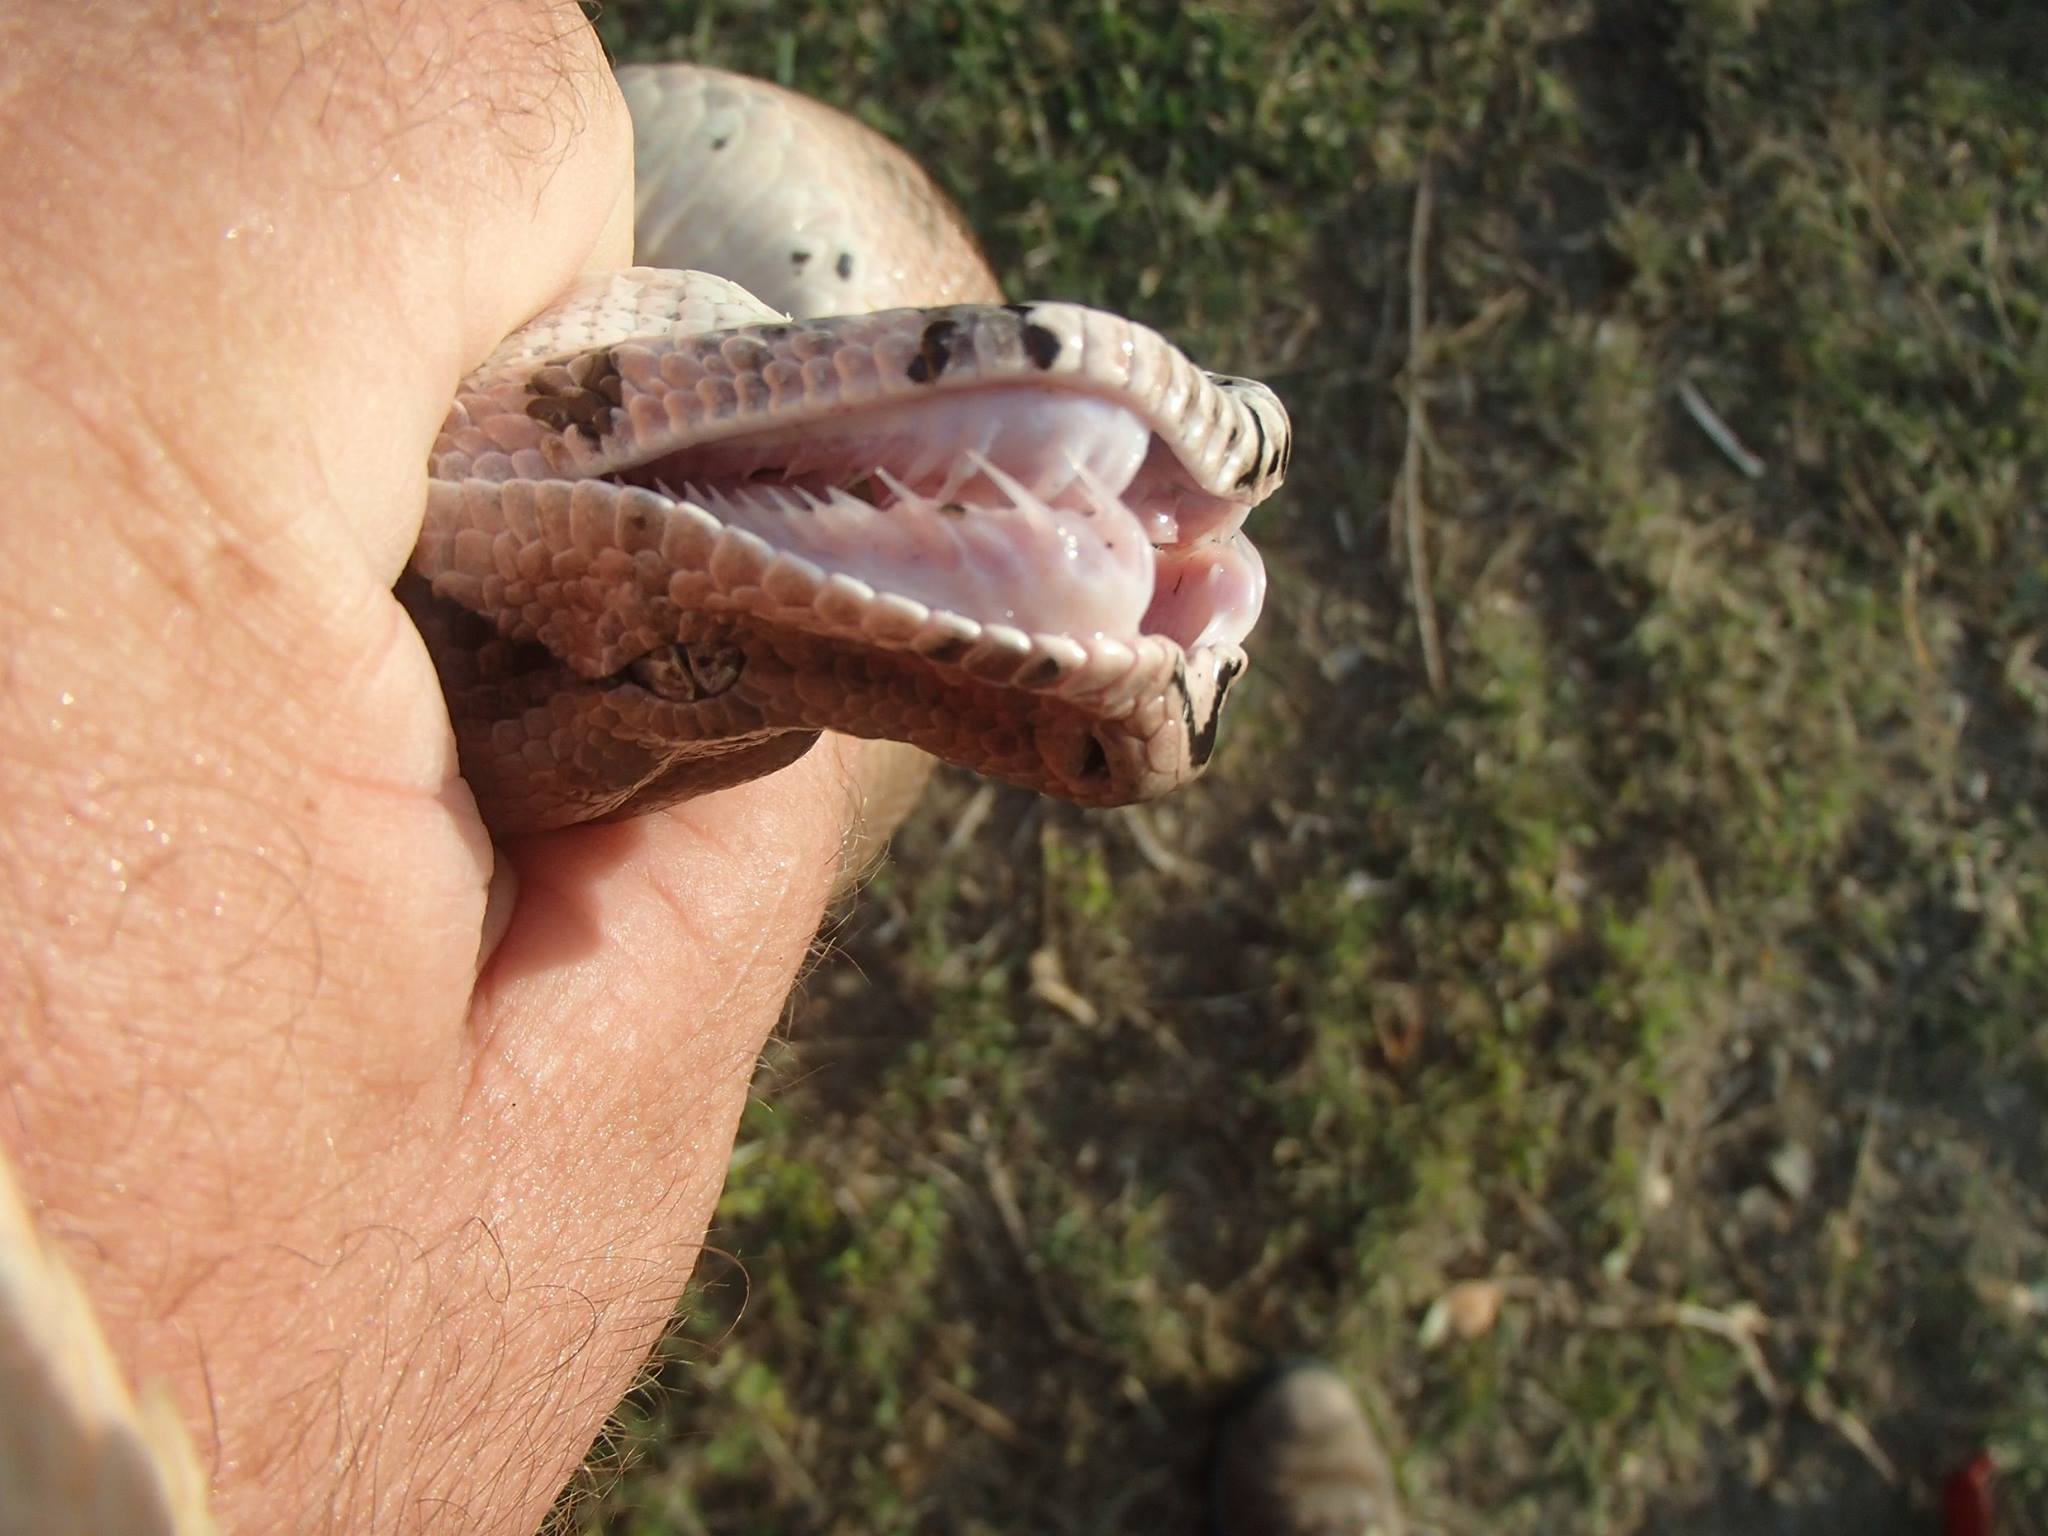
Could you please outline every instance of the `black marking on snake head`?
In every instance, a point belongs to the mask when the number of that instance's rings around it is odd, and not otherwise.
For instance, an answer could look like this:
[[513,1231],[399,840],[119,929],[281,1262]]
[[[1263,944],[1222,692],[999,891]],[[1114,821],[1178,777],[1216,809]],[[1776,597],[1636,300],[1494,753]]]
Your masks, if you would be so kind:
[[741,333],[727,338],[718,349],[720,358],[736,372],[760,372],[773,358],[773,349],[758,336]]
[[950,664],[956,662],[968,652],[973,642],[958,636],[950,636],[922,652],[926,659],[939,664]]
[[533,393],[524,410],[528,417],[565,436],[581,431],[595,447],[609,431],[614,410],[622,403],[623,382],[616,356],[608,349],[573,358],[567,365],[545,368],[535,374],[530,386]]
[[911,360],[905,375],[914,383],[927,383],[940,378],[951,360],[951,341],[958,328],[953,320],[942,318],[932,321],[926,326],[920,338],[918,355]]
[[569,368],[570,373],[586,390],[599,394],[614,407],[623,403],[623,378],[620,364],[615,352],[608,348],[588,354],[572,361]]
[[712,151],[720,151],[728,145],[730,135],[719,135],[712,139],[709,146]]
[[840,280],[849,280],[852,275],[854,263],[852,254],[848,252],[841,252],[835,263],[835,270]]
[[812,252],[801,250],[791,251],[790,259],[793,267],[800,270],[806,265],[811,258]]
[[1233,658],[1222,661],[1217,671],[1215,692],[1206,721],[1197,729],[1194,724],[1192,702],[1182,681],[1183,715],[1191,733],[1190,762],[1196,769],[1205,766],[1213,753],[1224,706],[1231,686],[1244,669],[1243,661]]
[[1246,489],[1258,478],[1262,460],[1266,457],[1267,439],[1262,419],[1257,411],[1251,411],[1250,417],[1256,436],[1256,446],[1247,468],[1235,483],[1235,489]]
[[1027,322],[1021,329],[1021,338],[1024,349],[1035,366],[1042,370],[1050,369],[1060,354],[1062,346],[1059,336],[1047,328]]

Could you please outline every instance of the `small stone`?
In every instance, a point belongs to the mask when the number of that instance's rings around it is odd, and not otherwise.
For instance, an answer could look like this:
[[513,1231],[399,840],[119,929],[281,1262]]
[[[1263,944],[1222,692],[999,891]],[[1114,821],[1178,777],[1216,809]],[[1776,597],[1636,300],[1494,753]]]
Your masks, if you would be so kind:
[[1768,1158],[1768,1169],[1774,1181],[1787,1197],[1796,1202],[1803,1201],[1811,1193],[1815,1179],[1815,1166],[1812,1153],[1802,1142],[1787,1142],[1780,1145]]
[[1498,1282],[1487,1280],[1464,1281],[1452,1287],[1445,1297],[1452,1331],[1462,1338],[1469,1339],[1484,1335],[1493,1329],[1499,1317],[1504,1291]]
[[1430,1306],[1418,1331],[1418,1341],[1425,1349],[1437,1347],[1452,1335],[1467,1340],[1488,1334],[1497,1324],[1505,1288],[1496,1280],[1468,1280],[1454,1284]]
[[1643,1208],[1650,1213],[1661,1212],[1669,1207],[1674,1197],[1674,1181],[1661,1169],[1653,1167],[1645,1171],[1640,1182],[1640,1191]]

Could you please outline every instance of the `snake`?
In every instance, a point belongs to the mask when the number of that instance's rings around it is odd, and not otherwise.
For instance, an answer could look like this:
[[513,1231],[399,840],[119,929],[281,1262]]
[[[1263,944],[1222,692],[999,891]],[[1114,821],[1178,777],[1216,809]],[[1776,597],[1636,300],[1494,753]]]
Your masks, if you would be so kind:
[[1207,765],[1265,593],[1265,569],[1242,524],[1287,475],[1293,443],[1286,409],[1264,383],[1203,370],[1153,328],[1068,301],[1009,302],[960,212],[907,152],[850,116],[769,83],[694,65],[627,66],[618,71],[635,134],[635,267],[585,276],[464,378],[430,453],[424,527],[398,592],[421,630],[447,697],[463,774],[493,835],[507,837],[640,814],[781,769],[827,732],[900,743],[998,780],[1090,807],[1137,803],[1184,786]]

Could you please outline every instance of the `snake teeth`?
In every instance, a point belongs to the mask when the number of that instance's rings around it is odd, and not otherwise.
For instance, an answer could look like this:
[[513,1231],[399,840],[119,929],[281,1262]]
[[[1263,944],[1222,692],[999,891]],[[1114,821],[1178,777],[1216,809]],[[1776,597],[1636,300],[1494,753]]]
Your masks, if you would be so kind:
[[1013,506],[1022,507],[1033,503],[1045,505],[1037,495],[978,450],[970,449],[963,456],[964,460],[1008,497]]
[[[873,472],[872,478],[880,480],[893,499],[899,502],[907,502],[913,499],[914,494],[908,485],[893,474],[885,467],[878,465]],[[888,510],[878,500],[876,504],[879,510]]]

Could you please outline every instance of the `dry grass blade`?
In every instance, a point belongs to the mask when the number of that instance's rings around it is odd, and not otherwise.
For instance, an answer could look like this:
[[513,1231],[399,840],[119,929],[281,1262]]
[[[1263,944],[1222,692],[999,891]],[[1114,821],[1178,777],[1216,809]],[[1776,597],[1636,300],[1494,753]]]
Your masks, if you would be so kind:
[[1408,346],[1404,382],[1406,430],[1393,520],[1399,529],[1406,556],[1410,593],[1427,680],[1433,693],[1443,696],[1447,682],[1432,586],[1426,504],[1423,487],[1425,452],[1430,436],[1425,406],[1428,311],[1428,253],[1434,193],[1431,163],[1426,157],[1418,170],[1408,253]]

